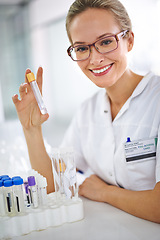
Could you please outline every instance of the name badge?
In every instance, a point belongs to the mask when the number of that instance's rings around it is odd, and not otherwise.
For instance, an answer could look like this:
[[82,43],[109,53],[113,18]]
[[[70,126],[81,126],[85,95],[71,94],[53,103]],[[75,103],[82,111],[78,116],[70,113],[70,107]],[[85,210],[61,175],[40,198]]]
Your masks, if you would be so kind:
[[156,150],[157,142],[157,138],[153,138],[144,140],[131,141],[127,141],[124,145],[126,158],[126,162],[130,162],[138,160],[148,159],[149,160],[154,157],[156,156]]

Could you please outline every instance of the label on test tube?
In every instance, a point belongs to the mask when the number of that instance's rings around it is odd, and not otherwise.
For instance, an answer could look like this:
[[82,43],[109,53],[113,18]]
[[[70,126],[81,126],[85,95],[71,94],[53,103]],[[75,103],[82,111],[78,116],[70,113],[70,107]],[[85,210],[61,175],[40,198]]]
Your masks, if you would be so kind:
[[38,193],[39,205],[43,207],[46,206],[47,206],[47,190],[46,192],[47,183],[46,178],[41,175],[39,177],[38,175],[36,179],[37,181],[38,189]]
[[46,106],[45,105],[43,101],[43,99],[38,86],[36,81],[35,78],[34,74],[31,72],[32,73],[28,73],[27,76],[27,77],[32,89],[37,102],[40,110],[42,114],[46,114],[47,112]]
[[16,177],[12,179],[14,187],[13,186],[14,192],[15,207],[16,213],[21,214],[25,212],[24,200],[23,191],[22,185],[23,183],[23,179],[20,177]]
[[25,194],[25,203],[26,207],[30,207],[31,202],[30,201],[29,193],[28,186],[28,182],[24,182]]
[[13,186],[12,180],[5,180],[4,183],[4,196],[6,208],[7,215],[10,216],[14,216],[15,214],[15,210],[14,203],[12,186]]
[[30,199],[31,205],[35,208],[39,207],[38,206],[38,195],[37,188],[35,180],[35,177],[33,176],[29,176],[28,179],[28,187]]

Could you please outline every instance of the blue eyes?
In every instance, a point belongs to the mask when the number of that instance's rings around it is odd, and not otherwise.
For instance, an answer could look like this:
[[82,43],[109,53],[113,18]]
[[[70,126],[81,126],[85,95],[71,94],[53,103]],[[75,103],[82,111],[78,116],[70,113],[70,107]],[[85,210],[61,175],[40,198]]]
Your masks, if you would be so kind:
[[100,42],[100,46],[107,45],[111,44],[112,42],[112,40],[111,39],[107,39],[105,40],[104,40]]
[[88,51],[89,47],[87,46],[78,46],[80,47],[75,47],[75,52],[83,52]]
[[[102,47],[107,47],[111,44],[112,44],[114,39],[112,38],[106,38],[98,41],[94,44],[97,50],[98,49]],[[89,51],[89,47],[92,45],[78,45],[80,46],[75,46],[74,49],[75,52],[83,53],[84,52]]]

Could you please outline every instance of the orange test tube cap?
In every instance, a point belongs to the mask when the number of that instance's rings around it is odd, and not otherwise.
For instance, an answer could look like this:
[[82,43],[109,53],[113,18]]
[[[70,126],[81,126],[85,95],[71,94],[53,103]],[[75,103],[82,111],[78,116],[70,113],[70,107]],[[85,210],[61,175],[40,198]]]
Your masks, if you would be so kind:
[[29,73],[28,72],[27,76],[29,83],[33,81],[35,81],[35,77],[33,72]]

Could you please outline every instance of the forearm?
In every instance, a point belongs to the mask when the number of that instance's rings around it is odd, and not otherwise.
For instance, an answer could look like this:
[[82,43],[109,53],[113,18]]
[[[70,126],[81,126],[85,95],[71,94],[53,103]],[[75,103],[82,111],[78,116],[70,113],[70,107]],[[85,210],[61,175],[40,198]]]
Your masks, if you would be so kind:
[[132,191],[124,189],[114,186],[107,186],[106,190],[104,193],[104,201],[122,210],[140,218],[141,218],[155,222],[160,223],[160,210],[159,206],[160,192],[160,183],[158,183],[155,188],[154,190],[142,191]]
[[45,177],[46,177],[48,186],[47,187],[47,192],[49,193],[54,191],[53,175],[52,170],[52,166],[50,158],[47,153],[46,150],[43,139],[41,127],[33,127],[33,128],[29,130],[23,129],[27,144],[29,156],[32,168],[39,172],[41,174]]
[[140,218],[155,222],[160,223],[160,210],[159,206],[160,198],[160,182],[156,184],[155,188],[153,190],[141,191],[133,191],[121,188],[116,186],[110,185],[109,185],[97,176],[95,175],[91,175],[90,177],[85,179],[85,180],[79,187],[79,194],[92,200],[96,201],[105,202],[122,210]]

